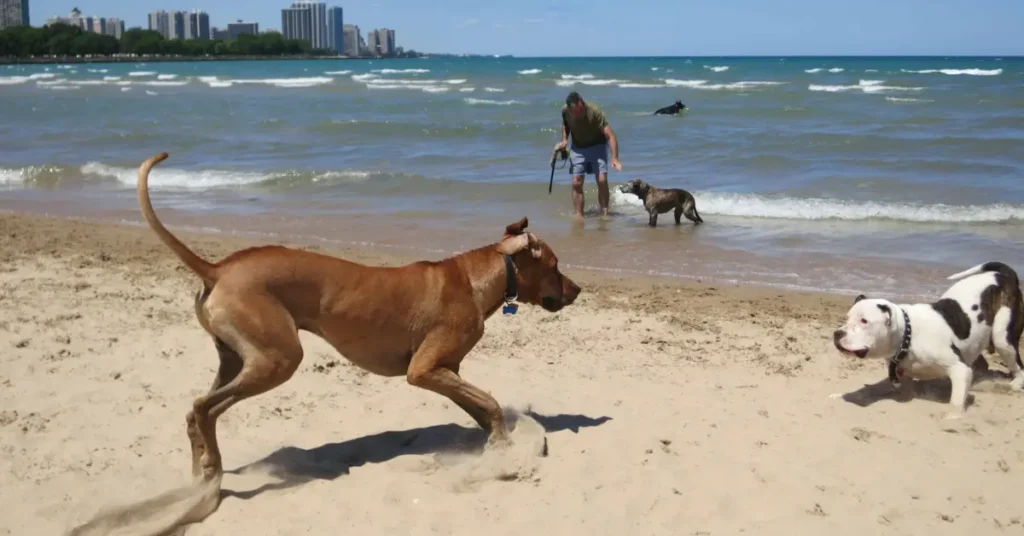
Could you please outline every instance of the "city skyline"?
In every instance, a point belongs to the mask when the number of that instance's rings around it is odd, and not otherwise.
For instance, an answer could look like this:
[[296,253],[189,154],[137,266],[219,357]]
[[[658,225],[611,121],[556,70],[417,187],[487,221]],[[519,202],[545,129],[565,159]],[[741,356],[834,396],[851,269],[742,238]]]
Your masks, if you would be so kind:
[[[367,3],[343,3],[346,22],[357,22],[363,28],[396,27],[406,48],[439,53],[509,54],[520,56],[775,56],[926,55],[1024,55],[1024,40],[1019,38],[1019,21],[1024,19],[1024,2],[1013,0],[983,0],[979,3],[962,0],[906,0],[894,6],[881,0],[864,0],[858,7],[800,0],[765,5],[754,0],[736,0],[730,3],[703,3],[676,10],[668,0],[638,0],[627,5],[599,3],[600,9],[590,10],[579,0],[571,0],[556,6],[537,0],[485,6],[454,0],[442,9],[408,0],[377,0]],[[146,27],[146,14],[160,9],[204,7],[214,24],[241,19],[259,24],[261,29],[280,26],[280,12],[291,0],[220,0],[206,4],[165,0],[137,0],[129,4],[114,0],[92,0],[77,7],[93,13],[117,14],[130,27]],[[47,17],[67,12],[73,4],[56,0],[31,0],[30,25],[41,26]],[[579,31],[581,13],[588,19],[587,26],[607,29],[583,45],[568,43],[566,35]],[[643,39],[615,38],[611,36],[643,35]],[[20,0],[0,0],[1,5]]]

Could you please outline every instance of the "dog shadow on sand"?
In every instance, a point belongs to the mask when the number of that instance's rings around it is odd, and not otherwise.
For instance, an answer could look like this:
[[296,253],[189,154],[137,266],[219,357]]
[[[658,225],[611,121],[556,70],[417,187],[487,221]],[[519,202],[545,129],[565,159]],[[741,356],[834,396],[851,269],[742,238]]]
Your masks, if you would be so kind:
[[[313,480],[332,480],[349,473],[351,468],[369,464],[384,463],[403,456],[439,454],[477,454],[483,451],[488,439],[488,433],[479,428],[471,428],[455,424],[446,424],[398,431],[390,431],[308,449],[292,446],[280,448],[263,459],[224,473],[238,475],[254,472],[266,474],[280,480],[249,491],[222,490],[222,496],[248,500],[267,492],[293,488]],[[538,423],[546,434],[568,430],[578,434],[580,429],[599,426],[610,420],[607,416],[594,418],[583,415],[565,414],[547,416],[529,411],[522,413]],[[507,412],[508,425],[513,429],[518,419],[517,414]]]
[[[859,389],[842,394],[839,398],[849,403],[865,408],[882,401],[892,401],[904,403],[914,400],[925,400],[941,404],[948,404],[951,394],[951,384],[949,378],[942,378],[923,380],[903,380],[910,384],[899,390],[894,389],[887,378],[872,384],[866,384]],[[973,367],[974,373],[964,409],[970,408],[975,402],[974,392],[1010,392],[1008,381],[1010,380],[1009,374],[999,371],[989,370],[987,361],[981,357]]]

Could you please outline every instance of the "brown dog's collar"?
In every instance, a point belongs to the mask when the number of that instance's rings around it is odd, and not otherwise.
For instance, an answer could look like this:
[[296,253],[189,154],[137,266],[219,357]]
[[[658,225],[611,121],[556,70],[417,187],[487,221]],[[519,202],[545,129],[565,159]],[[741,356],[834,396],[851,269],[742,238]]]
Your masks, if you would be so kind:
[[518,297],[517,291],[516,270],[515,266],[510,255],[503,255],[506,275],[506,288],[504,296],[504,300],[507,305],[515,301]]

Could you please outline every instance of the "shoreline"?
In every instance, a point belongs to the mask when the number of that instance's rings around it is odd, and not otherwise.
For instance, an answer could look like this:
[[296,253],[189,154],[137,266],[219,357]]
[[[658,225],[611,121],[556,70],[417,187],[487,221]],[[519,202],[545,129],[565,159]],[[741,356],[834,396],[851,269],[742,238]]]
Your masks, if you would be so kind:
[[[272,244],[301,249],[309,249],[332,255],[343,255],[346,259],[369,264],[379,263],[383,266],[411,263],[423,260],[436,261],[467,251],[471,246],[456,252],[446,252],[415,250],[418,254],[395,252],[409,248],[396,245],[347,242],[305,236],[275,235],[253,230],[231,230],[178,224],[168,217],[162,216],[161,221],[177,236],[188,244],[192,241],[204,245],[216,244],[220,254],[225,256],[236,249]],[[583,279],[604,284],[616,284],[629,288],[653,285],[684,288],[689,290],[724,289],[762,296],[789,294],[844,303],[851,297],[846,294],[826,290],[810,289],[789,289],[765,283],[694,279],[672,275],[632,272],[621,275],[615,271],[592,267],[580,267],[562,257],[561,262],[572,267],[567,269],[576,274],[583,274]],[[59,227],[63,225],[90,227],[104,233],[151,235],[154,246],[163,247],[142,218],[130,221],[75,215],[62,215],[0,208],[0,224],[13,222],[14,226],[37,225],[45,227]],[[177,263],[177,258],[167,251],[169,261]],[[543,230],[530,229],[544,239]],[[557,255],[559,249],[553,245]]]

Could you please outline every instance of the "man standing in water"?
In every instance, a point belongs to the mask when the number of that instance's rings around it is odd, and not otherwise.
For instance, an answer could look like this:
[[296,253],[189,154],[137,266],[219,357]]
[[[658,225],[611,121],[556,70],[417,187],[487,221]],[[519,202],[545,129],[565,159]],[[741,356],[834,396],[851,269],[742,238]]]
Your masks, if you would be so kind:
[[561,150],[566,148],[569,134],[572,136],[572,143],[569,147],[570,157],[570,171],[572,175],[572,192],[575,218],[582,218],[584,205],[583,184],[585,175],[589,173],[595,175],[597,181],[599,202],[602,216],[608,216],[609,197],[607,161],[610,146],[611,152],[611,164],[617,171],[621,171],[621,164],[618,159],[618,142],[605,114],[596,104],[584,102],[578,93],[574,91],[567,96],[565,106],[561,109],[562,123],[562,139],[557,148]]

